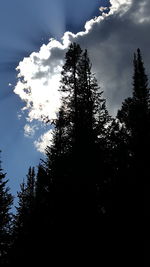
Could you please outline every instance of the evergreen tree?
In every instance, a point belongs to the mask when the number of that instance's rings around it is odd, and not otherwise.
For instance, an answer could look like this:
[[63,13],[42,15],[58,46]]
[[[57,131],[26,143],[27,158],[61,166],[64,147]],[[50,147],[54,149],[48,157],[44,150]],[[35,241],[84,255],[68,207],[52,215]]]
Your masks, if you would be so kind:
[[[85,171],[86,169],[89,174],[88,166],[92,166],[92,158],[90,155],[94,156],[95,143],[101,138],[98,138],[104,134],[104,126],[107,122],[109,118],[108,113],[105,106],[105,100],[101,98],[102,93],[101,93],[99,88],[95,77],[91,72],[91,64],[86,50],[83,52],[79,46],[80,45],[72,44],[71,45],[67,54],[66,52],[66,60],[65,64],[63,68],[62,77],[62,85],[60,90],[66,94],[67,96],[62,95],[62,99],[66,122],[68,118],[68,135],[71,137],[73,157],[73,161],[75,165],[73,171],[76,177],[74,178],[76,179],[80,176],[81,181],[81,176],[84,184],[88,181],[88,177]],[[78,173],[75,174],[76,170],[84,171],[81,175]],[[89,182],[91,183],[90,188],[93,180],[93,184],[95,184],[94,178]],[[77,59],[76,64],[74,63],[74,59]],[[91,167],[92,173],[95,169]]]
[[68,119],[66,115],[64,110],[61,108],[59,111],[57,120],[55,122],[55,129],[53,133],[53,141],[50,147],[47,147],[46,152],[47,157],[47,161],[46,165],[50,179],[51,183],[51,187],[56,188],[56,184],[57,184],[57,188],[58,192],[62,188],[63,188],[65,183],[70,181],[66,181],[70,173],[71,161],[71,156],[72,148],[71,144],[72,140],[71,135],[72,137],[71,131],[71,127]]
[[33,166],[32,168],[30,167],[28,171],[27,178],[26,193],[26,206],[28,210],[28,212],[32,214],[34,208],[35,192],[35,171]]
[[46,197],[46,195],[49,191],[49,180],[47,176],[48,176],[45,170],[43,165],[41,164],[39,164],[38,169],[36,180],[35,194],[36,196],[36,204],[41,205],[40,201],[44,202],[44,200]]
[[[102,97],[102,93],[99,88],[96,79],[91,71],[92,67],[86,50],[82,51],[79,45],[74,43],[70,45],[68,52],[66,54],[66,60],[63,67],[60,91],[62,95],[62,105],[56,121],[52,147],[47,148],[47,153],[50,173],[54,178],[56,185],[56,191],[62,192],[65,190],[66,199],[64,204],[61,197],[61,204],[64,206],[68,205],[70,199],[71,206],[70,209],[75,210],[75,209],[84,211],[89,210],[89,207],[96,204],[92,204],[93,199],[95,200],[95,195],[96,183],[102,183],[104,179],[104,160],[102,155],[104,150],[104,141],[106,133],[106,125],[110,119],[105,105],[105,101]],[[101,174],[98,175],[99,168],[101,168]],[[59,202],[58,206],[62,207]],[[101,153],[101,159],[99,156]]]
[[54,218],[52,217],[54,216],[53,211],[53,206],[54,188],[54,184],[50,174],[47,166],[45,166],[46,162],[43,162],[43,164],[41,163],[39,164],[38,169],[36,181],[36,191],[35,204],[35,215],[37,222],[38,220],[37,226],[45,228],[45,232],[47,228],[47,234],[49,230],[48,229],[49,225],[53,222]]
[[[0,165],[0,264],[6,264],[6,258],[10,244],[11,238],[10,240],[11,235],[10,237],[11,231],[10,233],[11,221],[12,217],[11,214],[10,209],[13,202],[13,198],[11,194],[9,192],[9,187],[8,189],[7,184],[8,180],[5,179],[6,175],[3,171]],[[1,166],[1,161],[0,164]]]
[[28,171],[26,182],[22,181],[24,182],[20,185],[20,192],[18,192],[18,205],[16,208],[16,214],[14,215],[13,236],[13,243],[10,255],[10,261],[14,264],[18,264],[23,257],[26,252],[29,257],[29,255],[31,246],[34,245],[33,236],[34,238],[34,218],[35,196],[35,174],[34,167],[32,168],[30,167]]
[[139,48],[134,56],[134,65],[133,88],[133,93],[132,97],[126,99],[123,104],[121,109],[118,113],[118,117],[121,122],[125,124],[128,133],[130,145],[129,146],[129,163],[131,167],[129,172],[132,172],[132,179],[131,176],[129,177],[133,180],[139,182],[140,177],[143,176],[144,181],[146,182],[148,173],[149,166],[148,161],[148,157],[150,145],[150,123],[149,96],[148,79],[146,73],[145,75],[145,70],[144,65],[141,54],[140,50]]
[[23,231],[27,217],[27,213],[26,198],[26,187],[24,182],[24,180],[20,186],[20,190],[17,194],[18,200],[18,206],[16,208],[17,212],[15,216],[14,214],[14,220],[15,218],[14,224],[15,222],[14,227],[14,233],[17,238],[18,238],[18,234],[19,236]]
[[[23,182],[20,186],[20,192],[18,192],[18,205],[16,208],[17,212],[15,216],[15,227],[16,231],[24,231],[24,228],[26,228],[30,219],[30,217],[33,213],[34,209],[35,197],[35,174],[34,167],[32,168],[30,167],[28,171],[26,184],[23,180]],[[17,233],[16,234],[17,236]]]
[[132,215],[139,211],[137,210],[141,204],[138,200],[138,196],[137,185],[143,185],[149,183],[149,174],[150,170],[149,165],[150,138],[150,121],[149,96],[148,79],[145,70],[144,65],[141,54],[140,50],[139,48],[134,56],[134,64],[133,87],[133,92],[132,96],[128,98],[123,102],[122,107],[120,111],[118,111],[118,117],[121,123],[123,123],[126,129],[126,132],[128,136],[128,143],[127,150],[128,156],[126,159],[126,168],[121,168],[121,166],[117,167],[126,175],[126,182],[124,185],[124,192],[126,204],[125,204]]

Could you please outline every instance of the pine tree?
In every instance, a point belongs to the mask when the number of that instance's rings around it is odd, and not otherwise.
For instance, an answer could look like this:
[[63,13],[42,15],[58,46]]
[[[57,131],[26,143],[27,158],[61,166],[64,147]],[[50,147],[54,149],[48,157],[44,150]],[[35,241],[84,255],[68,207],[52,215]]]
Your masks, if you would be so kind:
[[35,193],[36,191],[35,202],[35,215],[39,224],[39,227],[41,227],[40,224],[46,225],[50,224],[50,219],[52,222],[53,218],[53,204],[54,184],[52,178],[51,180],[52,174],[51,176],[47,163],[49,162],[44,162],[43,160],[43,162],[39,164],[38,169],[36,180],[36,188]]
[[[60,89],[63,93],[64,91],[67,95],[67,99],[62,93],[62,99],[64,107],[65,114],[68,119],[69,126],[73,129],[68,129],[70,134],[72,134],[72,138],[73,160],[75,165],[74,168],[75,180],[80,173],[75,174],[76,170],[84,171],[79,178],[83,177],[83,183],[88,182],[88,178],[89,178],[85,172],[86,169],[89,174],[88,166],[92,166],[92,161],[90,155],[91,153],[93,156],[96,141],[98,141],[98,137],[102,136],[104,132],[104,126],[107,122],[109,118],[106,108],[104,99],[102,99],[100,90],[95,77],[91,72],[92,65],[91,64],[86,50],[83,52],[79,46],[80,45],[72,44],[66,56],[66,62],[63,68],[62,77],[62,85]],[[74,58],[78,59],[75,66],[74,62]],[[92,172],[95,170],[91,167]],[[68,53],[69,55],[69,61],[68,58]],[[92,180],[89,182],[92,183]],[[78,166],[76,169],[76,165]]]
[[[135,136],[140,134],[145,131],[146,123],[147,125],[146,120],[148,121],[149,113],[149,96],[148,79],[146,73],[145,75],[145,70],[144,65],[141,54],[140,49],[138,49],[136,54],[134,54],[134,65],[133,86],[133,96],[129,98],[126,99],[122,106],[122,108],[118,113],[119,120],[126,124],[127,127],[131,134]],[[143,127],[140,126],[145,126],[143,130]]]
[[35,192],[35,171],[33,166],[32,168],[30,167],[28,171],[27,178],[26,194],[26,206],[30,214],[31,212],[31,215],[34,208]]
[[27,219],[27,214],[26,197],[26,186],[24,180],[20,186],[20,190],[17,194],[18,200],[18,206],[16,207],[17,213],[18,214],[14,215],[15,222],[13,223],[15,223],[14,228],[14,233],[17,238],[18,238],[18,234],[19,236],[20,234],[23,230],[26,223],[25,223]]
[[[61,205],[60,204],[60,200],[58,206],[62,207],[68,204],[70,198],[70,209],[74,210],[76,208],[84,213],[84,210],[89,210],[90,203],[92,196],[95,202],[95,195],[96,183],[102,183],[104,179],[104,161],[103,157],[104,145],[104,141],[106,137],[106,125],[110,119],[106,108],[105,101],[102,97],[102,93],[98,85],[95,77],[91,71],[92,67],[86,50],[82,51],[79,45],[75,44],[70,44],[70,48],[66,54],[66,60],[63,67],[60,91],[62,95],[62,105],[56,121],[52,147],[47,148],[47,153],[50,173],[56,182],[56,191],[63,192],[64,190],[66,198],[65,203],[62,202],[63,197],[61,197]],[[99,168],[101,168],[100,175],[98,174]]]
[[[13,202],[13,198],[11,194],[9,192],[9,187],[8,189],[7,184],[8,180],[5,179],[6,175],[3,171],[0,165],[0,264],[6,264],[6,258],[10,244],[10,229],[12,216],[11,215],[10,209]],[[1,161],[0,164],[1,166]]]
[[[142,186],[149,183],[149,174],[150,170],[149,165],[150,138],[150,116],[149,97],[148,78],[145,72],[145,70],[140,49],[138,49],[136,54],[134,54],[134,60],[133,91],[132,96],[128,98],[123,102],[122,107],[120,111],[118,111],[118,117],[121,123],[123,123],[127,133],[128,137],[128,143],[127,150],[128,156],[126,159],[126,168],[121,169],[121,165],[117,167],[125,174],[124,179],[126,179],[126,183],[124,183],[124,195],[126,194],[126,199],[125,197],[126,204],[132,215],[138,212],[139,207],[141,204],[138,199],[138,194],[137,185]],[[128,194],[128,200],[127,198]]]
[[16,208],[17,212],[15,216],[15,223],[14,227],[16,232],[16,237],[17,235],[17,230],[19,234],[22,231],[24,231],[24,228],[26,228],[30,219],[31,219],[30,217],[32,214],[34,210],[35,196],[35,174],[34,167],[32,168],[30,167],[28,171],[26,184],[23,180],[23,182],[20,186],[20,192],[18,192],[18,205]]
[[129,153],[130,157],[130,163],[129,163],[132,167],[132,179],[139,181],[138,177],[143,176],[146,183],[148,172],[148,157],[150,145],[150,117],[149,100],[150,100],[149,96],[148,79],[146,73],[145,75],[145,70],[144,65],[141,54],[140,50],[139,48],[134,56],[134,64],[133,87],[133,93],[132,97],[126,99],[123,104],[121,109],[118,113],[118,117],[121,122],[125,124],[129,137],[130,143],[129,147],[130,149]]
[[[47,192],[49,192],[49,183],[48,179],[47,174],[42,164],[39,164],[38,169],[36,180],[35,194],[36,196],[36,204],[41,201],[43,201],[43,203],[46,196]],[[40,206],[40,203],[39,204]]]
[[66,159],[67,155],[69,155],[71,147],[71,139],[69,133],[68,135],[69,128],[70,128],[68,119],[62,107],[58,112],[58,116],[55,122],[54,126],[55,125],[53,133],[53,141],[51,145],[46,148],[46,160],[44,163],[44,168],[46,171],[48,178],[49,176],[49,181],[50,191],[53,190],[57,181],[57,189],[59,186],[59,182],[60,184],[62,179],[59,179],[60,175],[61,177],[66,175],[65,172],[67,171],[66,164]]
[[[18,205],[16,208],[16,214],[14,215],[13,232],[13,243],[10,255],[10,262],[13,264],[17,264],[21,261],[24,256],[25,252],[27,255],[27,257],[30,257],[30,251],[33,244],[34,247],[34,227],[35,219],[34,221],[35,205],[35,174],[34,167],[32,168],[30,167],[26,176],[26,181],[23,181],[21,185],[20,186],[20,190],[18,193]],[[23,260],[26,262],[26,259]]]

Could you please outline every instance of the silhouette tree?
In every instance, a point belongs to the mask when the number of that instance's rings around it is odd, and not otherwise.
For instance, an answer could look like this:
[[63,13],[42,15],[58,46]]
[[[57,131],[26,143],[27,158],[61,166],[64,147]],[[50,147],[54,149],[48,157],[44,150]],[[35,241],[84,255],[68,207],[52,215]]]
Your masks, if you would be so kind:
[[46,230],[48,236],[50,226],[54,221],[54,186],[51,177],[48,172],[48,170],[44,165],[46,164],[44,161],[42,166],[42,163],[39,164],[38,169],[36,181],[36,188],[35,207],[35,217],[37,229],[43,228],[45,232]]
[[32,214],[34,208],[35,190],[35,174],[34,167],[32,168],[30,167],[28,171],[26,184],[23,180],[23,182],[20,186],[20,192],[18,192],[18,207],[16,207],[17,212],[15,216],[15,226],[19,231],[25,227],[30,216],[30,214]]
[[24,182],[24,180],[20,186],[20,192],[17,193],[18,199],[18,206],[16,208],[17,212],[15,216],[14,214],[14,220],[15,218],[14,225],[14,233],[16,238],[18,238],[18,237],[22,232],[25,226],[25,223],[27,218],[27,214],[26,197],[26,187]]
[[141,54],[140,50],[139,48],[134,56],[134,65],[133,88],[133,93],[132,97],[126,99],[124,102],[120,111],[118,111],[118,117],[121,122],[125,124],[128,134],[130,142],[130,164],[132,167],[132,180],[136,179],[137,183],[142,175],[145,182],[147,179],[148,172],[149,166],[148,161],[149,147],[150,143],[149,139],[150,135],[150,119],[149,100],[149,96],[148,79],[146,73],[145,75],[145,70],[144,65]]
[[14,241],[13,242],[12,248],[10,254],[10,261],[14,264],[18,264],[24,256],[25,254],[30,255],[30,250],[32,245],[34,245],[33,236],[34,238],[34,223],[35,191],[35,174],[34,167],[32,168],[30,167],[28,171],[26,182],[26,184],[23,180],[23,182],[20,186],[20,192],[18,192],[18,205],[16,208],[16,214],[14,215],[13,236]]
[[[14,224],[12,237],[13,243],[8,258],[7,253],[10,246],[10,230],[11,216],[9,211],[12,201],[12,197],[6,185],[5,175],[0,168],[0,215],[0,263],[20,264],[24,259],[24,264],[33,263],[33,264],[49,262],[54,257],[63,251],[63,244],[58,248],[57,236],[61,236],[65,229],[70,229],[70,239],[75,228],[78,232],[81,226],[94,222],[96,209],[96,221],[100,229],[104,230],[102,217],[112,215],[121,215],[132,218],[141,205],[138,196],[137,185],[142,185],[144,180],[147,196],[149,192],[149,177],[150,123],[150,113],[148,80],[145,70],[140,50],[138,49],[134,56],[133,94],[124,101],[121,108],[118,112],[117,117],[113,119],[109,116],[106,106],[106,102],[102,95],[95,76],[92,72],[92,67],[87,50],[82,51],[81,47],[77,44],[73,43],[66,54],[65,61],[62,71],[60,91],[61,97],[61,106],[57,114],[57,118],[52,124],[53,136],[52,141],[46,149],[46,159],[40,162],[36,178],[34,168],[29,168],[26,181],[21,184],[18,194],[18,204],[14,218]],[[43,118],[48,122],[49,118]]]
[[46,196],[49,191],[49,184],[50,184],[49,180],[50,180],[45,170],[43,165],[41,164],[39,164],[38,169],[36,180],[35,195],[36,201],[36,205],[38,205],[38,209],[39,208],[41,204],[43,209],[44,207],[44,205],[42,205],[41,200],[43,203],[47,201],[46,198]]
[[[62,77],[62,86],[60,87],[60,91],[65,93],[67,96],[62,95],[63,108],[65,112],[65,116],[67,117],[69,126],[68,132],[71,137],[72,146],[72,150],[74,158],[74,175],[76,169],[85,171],[88,167],[92,165],[91,157],[89,157],[89,153],[93,155],[92,151],[98,138],[104,134],[104,126],[107,122],[109,118],[106,108],[105,104],[105,100],[101,98],[102,93],[99,88],[95,77],[91,72],[92,67],[86,50],[83,52],[79,46],[80,45],[72,44],[69,50],[66,54],[66,62],[63,68]],[[83,182],[85,186],[86,180],[88,183],[88,176],[84,175],[81,175],[80,179],[86,177]],[[90,189],[92,184],[92,180],[90,180]],[[75,64],[73,59],[78,59]],[[78,177],[77,173],[75,179]],[[93,179],[93,185],[95,182]]]
[[137,198],[137,185],[141,184],[142,185],[149,183],[149,161],[148,163],[150,144],[150,122],[149,95],[148,80],[145,70],[144,65],[141,54],[140,50],[139,48],[134,56],[134,64],[133,87],[133,92],[132,97],[127,98],[123,103],[121,110],[118,111],[118,117],[121,123],[125,125],[128,136],[128,153],[127,164],[128,168],[121,170],[126,173],[126,189],[128,193],[129,205],[133,212],[138,210],[138,201],[136,204]]
[[[79,216],[79,213],[88,213],[95,211],[95,197],[96,183],[104,182],[104,160],[102,156],[102,149],[104,152],[104,142],[106,131],[106,125],[110,119],[110,118],[106,109],[105,101],[102,97],[102,93],[99,88],[96,79],[91,71],[92,67],[86,50],[82,51],[79,45],[74,43],[70,45],[68,52],[66,54],[66,60],[63,67],[60,91],[62,95],[62,104],[55,124],[55,128],[52,146],[47,148],[47,160],[49,167],[51,177],[53,177],[56,185],[56,192],[59,192],[61,201],[58,201],[57,209],[60,206],[60,214],[62,209],[62,211],[71,214],[71,212]],[[101,165],[101,175],[98,174],[99,164]],[[68,207],[66,212],[62,207]],[[101,159],[98,158],[101,152]],[[62,197],[63,193],[66,197]]]
[[1,160],[0,162],[0,265],[4,264],[4,266],[7,262],[7,256],[8,250],[10,246],[11,238],[10,233],[11,235],[11,224],[12,216],[10,210],[11,206],[13,202],[13,198],[11,194],[9,192],[9,187],[8,189],[7,184],[8,180],[5,179],[6,175],[3,171],[1,167]]
[[32,168],[30,167],[28,171],[27,178],[26,193],[26,206],[29,213],[30,214],[32,214],[34,209],[35,195],[35,170],[33,166]]

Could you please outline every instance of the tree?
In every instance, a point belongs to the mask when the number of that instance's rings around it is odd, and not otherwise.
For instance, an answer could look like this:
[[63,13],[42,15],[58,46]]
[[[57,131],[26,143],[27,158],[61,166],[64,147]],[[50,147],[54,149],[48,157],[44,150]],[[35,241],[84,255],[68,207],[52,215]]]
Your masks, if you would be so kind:
[[24,228],[26,223],[25,223],[27,219],[27,214],[26,197],[26,186],[24,180],[20,186],[20,190],[17,194],[18,200],[18,206],[16,207],[17,213],[14,217],[15,221],[14,222],[14,232],[15,238],[18,238],[19,235],[22,234]]
[[[98,138],[104,134],[104,126],[107,122],[109,118],[107,110],[106,111],[105,100],[101,96],[102,94],[96,80],[95,76],[91,72],[92,65],[91,64],[88,56],[87,49],[83,52],[80,47],[76,44],[71,44],[68,53],[66,53],[66,61],[63,68],[62,77],[62,86],[60,87],[60,91],[65,93],[67,96],[62,95],[63,108],[64,108],[66,119],[68,119],[68,131],[71,138],[72,145],[73,161],[75,165],[74,168],[75,179],[79,178],[79,173],[77,174],[75,170],[83,172],[80,177],[82,177],[84,185],[88,179],[89,173],[88,166],[92,166],[92,158],[90,154],[93,156],[94,151],[92,151],[95,147],[95,143],[101,138]],[[92,184],[92,180],[90,180],[90,189]],[[91,167],[92,172],[95,170]],[[93,178],[93,185],[95,182]],[[87,170],[87,173],[84,172]],[[76,169],[76,165],[78,166]]]
[[8,180],[5,179],[6,175],[3,171],[1,167],[1,160],[0,162],[0,263],[2,264],[6,264],[6,262],[5,262],[8,251],[10,244],[10,232],[11,222],[12,216],[10,211],[12,203],[13,203],[13,198],[11,194],[9,192],[9,187],[8,189],[7,184]]
[[26,206],[28,210],[28,212],[32,214],[34,208],[35,192],[35,171],[33,166],[32,168],[30,167],[28,171],[27,178],[26,193]]
[[18,192],[18,205],[16,208],[17,212],[15,216],[14,229],[15,229],[16,237],[22,232],[25,231],[25,228],[28,228],[28,224],[31,219],[30,217],[32,216],[34,211],[35,197],[35,174],[34,167],[32,168],[30,167],[28,171],[26,184],[23,180],[23,182],[20,186],[20,192]]
[[120,111],[118,111],[118,117],[121,122],[125,124],[128,134],[130,142],[129,149],[130,147],[130,153],[129,151],[130,159],[130,172],[132,172],[132,180],[139,182],[140,177],[143,176],[146,183],[148,172],[149,166],[148,161],[148,157],[150,145],[150,114],[149,103],[150,99],[149,96],[148,79],[146,73],[145,75],[145,70],[144,65],[141,54],[140,50],[139,48],[134,56],[134,64],[133,87],[133,93],[132,97],[128,98],[123,102],[122,107]]
[[42,164],[41,162],[38,167],[38,170],[36,180],[36,185],[35,208],[35,213],[36,221],[38,221],[39,222],[35,224],[40,228],[44,228],[47,233],[48,234],[50,223],[51,225],[54,220],[54,191],[55,189],[53,180],[51,177],[53,176],[50,174],[49,167],[48,169],[49,164],[47,165],[48,162],[44,162],[44,160]]
[[[128,156],[126,159],[126,168],[122,168],[122,173],[126,173],[126,182],[124,185],[124,194],[126,194],[126,201],[126,205],[131,212],[132,216],[137,212],[140,205],[141,205],[141,201],[138,200],[138,194],[137,185],[143,186],[144,185],[149,184],[149,174],[150,170],[149,165],[150,138],[150,108],[149,104],[150,98],[148,84],[148,79],[145,70],[140,49],[138,49],[136,54],[134,54],[134,64],[133,87],[133,91],[132,96],[128,98],[123,102],[121,110],[118,111],[118,117],[121,123],[123,123],[126,129],[126,132],[128,136],[128,144],[127,148]],[[121,167],[119,166],[119,167],[121,171]],[[149,186],[146,187],[149,188]],[[128,194],[128,200],[127,198]]]
[[[47,148],[48,163],[51,177],[53,177],[56,184],[56,191],[58,191],[61,199],[58,206],[71,206],[68,209],[79,212],[90,211],[89,207],[94,205],[93,211],[95,208],[95,195],[96,183],[103,183],[104,179],[104,161],[103,157],[104,145],[104,141],[106,137],[106,126],[110,118],[107,111],[106,106],[95,77],[91,70],[92,66],[88,56],[87,50],[82,51],[79,45],[73,43],[66,54],[65,63],[63,67],[60,90],[62,97],[62,103],[55,126],[53,141],[52,146]],[[65,192],[65,199],[60,193]],[[65,202],[63,204],[62,198]]]
[[18,205],[16,208],[16,214],[14,215],[13,232],[13,243],[10,255],[10,262],[14,263],[15,264],[19,263],[25,252],[29,257],[31,245],[34,245],[34,230],[33,232],[34,226],[34,220],[35,198],[35,174],[34,167],[32,168],[30,167],[28,171],[26,182],[23,181],[21,185],[20,186],[20,190],[18,193]]

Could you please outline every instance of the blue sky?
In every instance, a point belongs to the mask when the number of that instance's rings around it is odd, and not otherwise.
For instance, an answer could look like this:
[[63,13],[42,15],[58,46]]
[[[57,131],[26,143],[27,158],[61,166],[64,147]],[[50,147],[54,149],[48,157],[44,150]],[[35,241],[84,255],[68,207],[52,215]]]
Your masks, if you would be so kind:
[[[150,43],[150,20],[149,16],[150,6],[150,0],[54,0],[0,0],[0,31],[1,37],[0,50],[0,148],[2,151],[2,166],[7,175],[11,192],[15,195],[30,166],[37,166],[40,160],[44,156],[41,152],[41,145],[46,144],[50,137],[49,132],[50,127],[41,122],[41,115],[52,117],[58,108],[59,98],[57,94],[60,76],[60,70],[64,60],[64,56],[70,42],[74,41],[80,44],[83,49],[87,47],[93,67],[93,70],[107,100],[107,105],[111,114],[115,115],[117,110],[121,105],[122,100],[130,95],[132,91],[132,80],[133,70],[132,66],[133,54],[138,47],[141,48],[148,76],[150,75],[150,55],[149,51]],[[106,10],[102,15],[99,10],[100,6],[106,6],[111,3],[110,9]],[[16,77],[18,73],[21,78]],[[30,135],[26,138],[27,133]],[[68,31],[73,33],[66,33]]]
[[[108,1],[88,0],[54,0],[56,1],[48,0],[0,0],[0,32],[1,36],[0,49],[0,121],[1,128],[0,135],[0,148],[2,151],[2,167],[7,173],[7,177],[9,180],[9,185],[14,195],[19,188],[19,184],[26,175],[29,166],[38,165],[40,159],[43,155],[39,152],[38,152],[33,144],[33,138],[27,138],[24,134],[24,127],[26,123],[25,114],[19,119],[18,117],[24,104],[18,96],[12,92],[16,82],[16,76],[17,74],[15,69],[23,58],[29,56],[34,51],[38,51],[43,43],[48,43],[49,38],[53,37],[57,39],[60,39],[66,30],[77,32],[83,29],[85,22],[94,16],[99,14],[98,6],[99,8],[101,2],[105,3]],[[14,86],[7,86],[11,84]],[[38,135],[40,130],[39,128]]]

